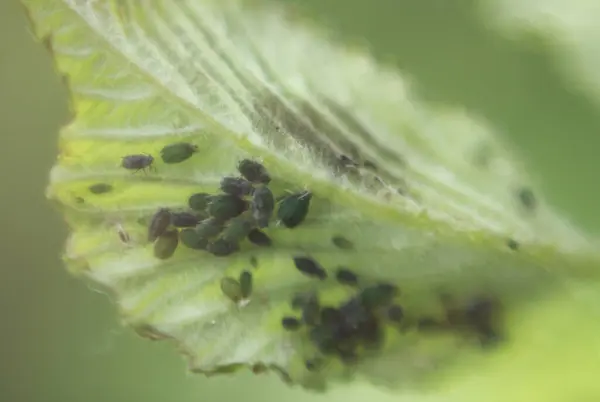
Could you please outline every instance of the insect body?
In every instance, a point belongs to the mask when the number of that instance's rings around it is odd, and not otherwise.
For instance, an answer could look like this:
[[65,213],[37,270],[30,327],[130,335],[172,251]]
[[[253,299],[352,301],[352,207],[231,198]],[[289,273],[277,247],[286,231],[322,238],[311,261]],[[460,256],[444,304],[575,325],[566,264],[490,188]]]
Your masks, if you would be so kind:
[[258,246],[268,247],[272,245],[272,241],[270,237],[259,229],[253,228],[248,234],[248,240],[252,243]]
[[153,166],[154,160],[154,156],[147,154],[133,154],[122,157],[121,166],[126,169],[130,170],[134,170],[134,173],[141,170],[145,171]]
[[269,221],[273,214],[275,206],[275,200],[273,194],[269,188],[265,186],[257,188],[254,192],[252,203],[252,213],[254,218],[257,222],[259,228],[263,228],[268,227]]
[[294,257],[293,259],[295,266],[299,271],[308,276],[315,277],[321,280],[327,279],[327,274],[325,270],[320,266],[320,264],[313,259],[308,257]]
[[312,193],[306,191],[287,196],[280,201],[277,216],[283,225],[288,228],[293,228],[302,223],[308,214]]
[[263,165],[257,162],[248,159],[244,159],[238,163],[238,170],[243,177],[247,180],[253,183],[257,183],[268,184],[271,180],[271,179],[267,171]]
[[207,211],[213,217],[222,221],[226,221],[239,215],[243,212],[248,209],[248,202],[231,194],[223,194],[212,197]]
[[159,208],[155,213],[152,218],[150,224],[148,228],[148,241],[151,242],[155,241],[159,236],[165,232],[171,222],[171,214],[168,208]]
[[221,179],[220,186],[221,190],[225,193],[237,196],[242,197],[250,195],[254,192],[254,188],[250,182],[243,178],[237,177],[230,177],[228,176]]
[[159,236],[157,240],[154,244],[154,257],[161,259],[167,259],[171,257],[174,253],[178,245],[179,235],[177,230],[172,229],[164,232]]
[[164,163],[169,164],[173,164],[182,162],[186,160],[192,156],[198,150],[198,146],[188,143],[184,142],[180,142],[167,145],[160,150],[161,157]]
[[242,240],[250,233],[254,226],[254,222],[246,216],[242,215],[235,218],[230,221],[228,226],[225,229],[222,234],[223,239],[229,242],[238,244]]

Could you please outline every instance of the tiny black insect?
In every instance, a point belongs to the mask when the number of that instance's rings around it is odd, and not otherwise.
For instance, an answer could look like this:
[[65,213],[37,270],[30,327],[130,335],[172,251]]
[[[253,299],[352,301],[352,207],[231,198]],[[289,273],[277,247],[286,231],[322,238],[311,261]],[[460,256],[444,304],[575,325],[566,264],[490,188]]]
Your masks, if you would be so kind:
[[284,317],[281,322],[284,329],[291,331],[295,331],[301,327],[301,323],[297,318],[293,317]]
[[126,169],[135,171],[134,173],[141,170],[145,171],[153,166],[154,160],[154,156],[147,154],[134,154],[122,157],[121,166]]
[[109,192],[112,191],[113,187],[112,185],[105,183],[95,183],[97,184],[90,185],[88,188],[91,193],[96,194],[104,194]]
[[308,276],[315,277],[321,280],[327,279],[327,274],[325,270],[313,259],[309,257],[293,257],[293,259],[295,266],[299,271]]
[[240,274],[239,281],[241,288],[242,298],[248,298],[252,294],[253,286],[253,276],[251,272],[245,270]]
[[344,250],[350,250],[354,248],[354,243],[349,240],[345,238],[342,236],[333,236],[331,239],[332,243],[337,247]]
[[348,269],[343,267],[340,267],[336,272],[336,277],[337,281],[343,284],[351,286],[356,286],[358,283],[358,276]]
[[255,161],[247,159],[243,159],[243,160],[239,162],[237,168],[241,175],[247,180],[251,182],[256,183],[268,184],[271,180],[271,179],[267,171],[263,165]]
[[520,202],[522,206],[526,209],[531,211],[535,209],[537,205],[537,201],[535,196],[533,192],[530,188],[524,187],[519,189],[517,195]]
[[148,228],[148,241],[151,242],[155,241],[159,236],[165,232],[169,225],[171,221],[171,213],[169,209],[165,208],[159,208],[155,213],[151,219],[150,224]]
[[237,177],[231,177],[227,176],[222,178],[220,184],[220,189],[225,193],[240,197],[248,196],[253,194],[254,190],[252,183],[243,178]]
[[256,245],[261,246],[268,247],[272,245],[272,241],[270,237],[262,231],[256,228],[251,230],[247,237],[250,242]]
[[223,257],[230,255],[239,250],[239,244],[229,242],[223,239],[218,239],[213,242],[210,242],[207,246],[207,251],[215,256]]
[[171,224],[176,227],[180,228],[184,228],[195,227],[200,221],[197,215],[189,212],[171,212]]
[[182,162],[186,160],[192,156],[199,149],[196,145],[184,142],[178,142],[180,143],[175,143],[164,146],[160,152],[163,162],[167,164],[173,164]]
[[310,203],[312,197],[312,193],[306,191],[289,195],[285,197],[280,201],[277,213],[277,217],[286,228],[295,228],[304,221],[309,211]]
[[252,200],[252,214],[259,228],[263,228],[268,227],[269,221],[272,217],[275,206],[275,200],[273,194],[269,188],[265,186],[255,189]]

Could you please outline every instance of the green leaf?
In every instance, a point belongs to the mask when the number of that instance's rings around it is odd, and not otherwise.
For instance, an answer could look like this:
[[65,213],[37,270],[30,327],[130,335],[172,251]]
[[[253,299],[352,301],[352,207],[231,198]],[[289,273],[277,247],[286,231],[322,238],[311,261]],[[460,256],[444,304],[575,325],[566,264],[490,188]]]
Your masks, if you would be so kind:
[[[475,394],[495,398],[482,384],[498,387],[502,378],[517,382],[524,373],[502,363],[514,350],[527,351],[532,341],[522,330],[532,316],[543,321],[542,313],[533,308],[554,293],[581,298],[581,283],[598,280],[599,246],[549,207],[513,151],[481,121],[461,110],[433,108],[415,98],[398,72],[374,63],[366,51],[327,41],[326,33],[274,6],[231,1],[128,1],[24,0],[37,34],[52,50],[58,71],[67,76],[75,119],[61,131],[59,158],[51,173],[48,196],[60,205],[71,231],[64,258],[71,272],[111,291],[125,323],[149,339],[172,339],[188,358],[191,371],[208,374],[230,372],[244,366],[272,369],[288,382],[314,389],[359,377],[391,387],[438,387],[465,400]],[[168,243],[160,242],[161,258],[156,258],[155,245],[148,241],[148,225],[158,208],[186,211],[190,195],[201,193],[218,194],[221,177],[237,174],[236,167],[244,157],[262,162],[272,179],[268,186],[277,197],[308,190],[312,196],[306,220],[291,230],[273,219],[264,231],[273,241],[269,248],[245,241],[229,256],[215,256],[184,244],[197,245],[188,229],[171,257]],[[356,273],[361,290],[382,282],[401,288],[392,301],[402,306],[403,324],[398,326],[379,309],[371,311],[384,336],[382,342],[361,342],[356,364],[329,356],[309,371],[305,362],[320,355],[305,325],[295,332],[283,329],[282,317],[299,315],[290,302],[298,293],[317,292],[323,305],[337,306],[362,291],[334,280],[339,266]],[[481,331],[447,322],[449,303],[441,301],[440,292],[453,296],[460,311],[478,296],[500,304],[492,329],[503,338],[489,350],[480,346]],[[480,358],[494,362],[498,381],[471,383],[478,369],[464,367]],[[136,173],[121,167],[122,156],[145,153],[154,157],[153,167]],[[327,272],[324,281],[298,271],[293,257],[311,256]],[[169,164],[160,158],[163,147],[184,141],[198,148],[183,156],[169,148]],[[432,332],[417,328],[417,323],[428,316],[444,327]],[[531,392],[531,382],[516,390],[504,389],[503,397]],[[243,271],[252,272],[251,298],[239,297],[250,288]],[[462,382],[446,374],[456,372],[466,377]],[[362,294],[372,304],[381,297]]]

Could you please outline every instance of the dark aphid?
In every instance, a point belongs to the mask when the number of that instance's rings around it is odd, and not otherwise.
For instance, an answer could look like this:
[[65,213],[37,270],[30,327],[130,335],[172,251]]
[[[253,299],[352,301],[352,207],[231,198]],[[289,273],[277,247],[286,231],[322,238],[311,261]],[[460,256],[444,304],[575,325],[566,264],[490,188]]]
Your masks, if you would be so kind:
[[342,313],[337,309],[333,307],[323,307],[320,312],[320,323],[327,325],[334,325],[343,321],[343,317]]
[[224,193],[233,195],[238,197],[242,197],[252,195],[254,191],[254,186],[253,188],[252,183],[243,178],[237,177],[223,177],[220,183],[220,188]]
[[475,330],[484,344],[488,344],[498,340],[499,336],[495,327],[495,320],[498,319],[499,309],[499,305],[493,299],[482,297],[471,299],[465,309],[465,317],[467,324],[474,330]]
[[289,331],[293,331],[298,330],[301,326],[301,321],[294,317],[284,317],[281,322],[284,329],[288,330]]
[[340,267],[336,272],[336,278],[338,282],[345,285],[354,286],[358,285],[358,276],[354,273],[348,269],[343,267]]
[[524,187],[519,189],[517,195],[520,202],[522,206],[526,209],[531,211],[535,209],[537,205],[537,201],[535,196],[533,192],[530,188]]
[[313,326],[317,324],[320,317],[320,304],[317,295],[314,293],[306,295],[307,297],[305,298],[301,307],[302,309],[302,321],[307,325]]
[[390,284],[383,283],[372,286],[366,288],[361,291],[360,296],[363,305],[369,309],[381,307],[388,305],[399,292],[398,288],[394,285]]
[[337,351],[337,341],[334,334],[335,328],[327,325],[320,325],[314,327],[310,329],[309,334],[309,338],[314,345],[318,348],[321,353],[328,355],[335,354]]
[[134,170],[136,172],[140,170],[144,170],[151,168],[154,162],[154,156],[147,154],[132,154],[134,155],[129,155],[122,157],[121,166],[126,169],[130,170]]
[[232,243],[220,238],[213,242],[209,242],[207,246],[207,251],[215,256],[219,256],[222,257],[230,255],[235,252],[239,250],[239,245],[236,243]]
[[262,231],[256,228],[253,228],[248,234],[248,240],[252,243],[256,245],[261,246],[268,247],[272,245],[272,241],[270,237]]
[[248,202],[238,197],[228,194],[221,194],[212,197],[210,203],[209,203],[207,212],[213,217],[221,221],[226,221],[238,216],[246,210],[248,209]]
[[207,193],[195,193],[189,197],[188,201],[188,205],[192,210],[199,211],[205,211],[209,204],[212,197],[214,197]]
[[268,227],[269,221],[272,217],[275,206],[275,200],[273,194],[269,188],[265,186],[255,189],[252,200],[252,214],[257,223],[259,228],[263,228]]
[[253,277],[251,272],[245,270],[240,274],[239,281],[241,288],[241,290],[242,298],[246,299],[247,298],[252,294],[253,284]]
[[309,257],[293,257],[294,264],[297,269],[304,274],[311,277],[315,277],[321,280],[327,279],[327,274],[325,270],[313,259]]
[[324,363],[323,359],[319,358],[313,358],[305,361],[305,366],[308,371],[316,371],[320,369],[323,365]]
[[314,292],[306,292],[302,293],[296,293],[293,297],[290,302],[291,307],[296,310],[302,309],[307,304],[313,301],[318,305],[319,304],[318,299],[318,295]]
[[159,208],[152,217],[148,229],[148,241],[151,242],[155,241],[158,237],[166,231],[171,222],[171,213],[169,209],[165,208]]
[[183,142],[178,142],[180,143],[175,143],[164,146],[160,152],[163,162],[167,164],[173,164],[182,162],[186,160],[192,156],[198,150],[197,146],[192,144]]
[[397,323],[401,322],[404,316],[404,312],[403,308],[399,305],[393,305],[389,307],[388,306],[386,313],[387,319],[390,321]]
[[200,237],[208,239],[219,235],[223,231],[224,225],[221,221],[215,218],[207,218],[199,223],[196,227],[195,230]]
[[109,184],[105,183],[95,183],[97,184],[90,185],[88,188],[91,193],[96,194],[102,194],[107,193],[113,190],[113,186]]
[[221,279],[220,286],[222,293],[235,303],[239,302],[242,298],[242,290],[241,286],[239,282],[233,278],[229,277],[225,277]]
[[180,241],[187,247],[193,249],[201,250],[206,248],[208,244],[208,240],[200,236],[197,231],[191,228],[185,228],[179,233]]
[[154,257],[161,259],[167,259],[171,257],[174,253],[178,245],[179,237],[178,231],[174,229],[163,232],[158,238],[154,244]]
[[268,184],[271,180],[271,179],[267,171],[263,165],[257,162],[248,159],[244,159],[238,163],[237,169],[243,177],[247,180],[253,183],[257,183]]
[[343,317],[344,323],[347,327],[352,329],[356,329],[360,327],[369,320],[370,316],[370,312],[364,306],[361,299],[355,297],[350,299],[340,306],[339,310]]
[[354,248],[354,244],[349,240],[341,236],[333,236],[331,239],[332,243],[337,247],[344,250],[350,250]]
[[312,193],[306,191],[287,196],[281,200],[277,213],[277,217],[286,228],[294,228],[303,222],[307,215],[309,210],[310,202],[312,197]]
[[519,246],[519,244],[516,240],[512,239],[508,239],[507,241],[507,245],[510,249],[514,251],[518,250]]
[[255,223],[250,217],[244,216],[239,216],[230,220],[229,223],[222,233],[222,238],[227,241],[233,243],[238,243],[248,236],[248,235],[253,228]]
[[197,226],[200,221],[197,215],[189,212],[171,212],[171,224],[176,227],[181,228],[188,228]]

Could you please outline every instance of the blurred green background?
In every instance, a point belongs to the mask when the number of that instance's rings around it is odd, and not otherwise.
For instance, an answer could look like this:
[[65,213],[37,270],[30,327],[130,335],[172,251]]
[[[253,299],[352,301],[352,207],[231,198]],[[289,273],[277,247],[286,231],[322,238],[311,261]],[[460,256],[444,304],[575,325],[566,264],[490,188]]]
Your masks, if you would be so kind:
[[[34,41],[17,0],[0,0],[0,135],[2,196],[0,203],[2,256],[0,307],[4,321],[0,346],[0,400],[9,402],[77,401],[195,401],[200,400],[289,401],[306,399],[304,392],[287,388],[272,376],[257,378],[244,374],[229,378],[206,378],[186,375],[184,363],[169,344],[146,342],[121,328],[108,298],[67,275],[59,260],[67,231],[57,211],[43,198],[48,172],[55,158],[58,127],[67,121],[66,89],[54,73],[48,52]],[[537,37],[512,42],[495,34],[475,17],[473,1],[378,0],[364,1],[281,0],[299,6],[298,11],[333,28],[341,38],[370,44],[376,57],[396,65],[413,80],[420,95],[429,101],[463,106],[485,118],[517,146],[553,203],[590,231],[600,233],[600,194],[596,172],[600,172],[600,113],[585,96],[572,89],[552,64],[552,49]],[[365,399],[367,390],[346,388],[314,400]],[[393,398],[381,395],[379,401]]]

